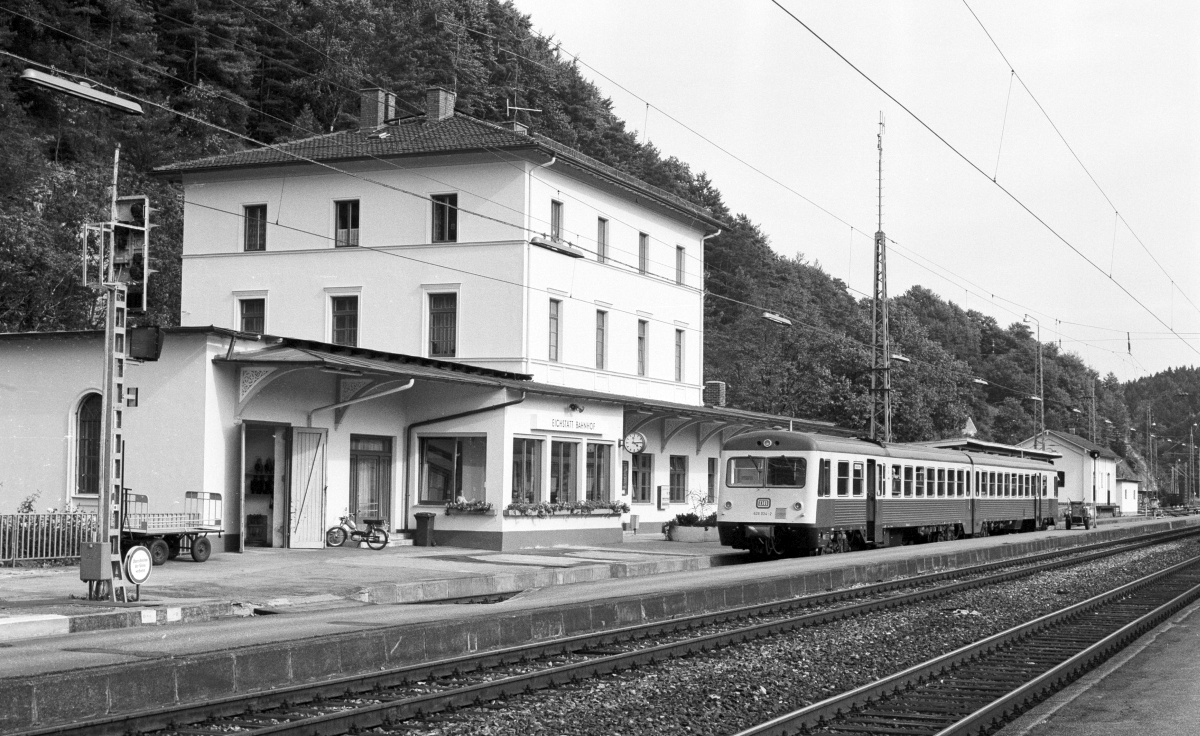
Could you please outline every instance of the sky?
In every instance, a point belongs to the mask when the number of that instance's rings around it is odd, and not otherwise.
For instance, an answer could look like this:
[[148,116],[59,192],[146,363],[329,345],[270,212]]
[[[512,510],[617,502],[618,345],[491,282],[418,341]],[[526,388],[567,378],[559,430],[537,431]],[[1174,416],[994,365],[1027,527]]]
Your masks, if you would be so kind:
[[1200,365],[1200,290],[1196,241],[1200,223],[1200,3],[1018,0],[843,0],[779,2],[893,98],[888,97],[770,0],[591,0],[514,0],[539,33],[553,37],[612,102],[616,113],[667,156],[675,156],[711,177],[732,210],[758,222],[779,254],[801,257],[843,280],[860,297],[871,294],[873,234],[877,228],[877,137],[883,115],[883,228],[889,239],[888,290],[894,297],[918,283],[960,306],[980,311],[1006,326],[1031,315],[1030,327],[1099,371],[1128,381],[1176,366]]

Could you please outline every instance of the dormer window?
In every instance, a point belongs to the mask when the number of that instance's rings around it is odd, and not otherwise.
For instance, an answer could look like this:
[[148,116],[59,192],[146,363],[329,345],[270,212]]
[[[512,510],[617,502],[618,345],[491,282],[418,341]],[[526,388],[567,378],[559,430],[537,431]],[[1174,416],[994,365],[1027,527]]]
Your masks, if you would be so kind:
[[335,202],[335,247],[355,247],[359,245],[359,200],[344,200]]

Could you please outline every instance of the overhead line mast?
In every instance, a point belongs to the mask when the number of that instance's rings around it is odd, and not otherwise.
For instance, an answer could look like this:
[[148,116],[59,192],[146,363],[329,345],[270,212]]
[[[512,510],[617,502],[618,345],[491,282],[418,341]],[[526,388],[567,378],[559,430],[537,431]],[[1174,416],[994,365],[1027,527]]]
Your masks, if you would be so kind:
[[891,415],[890,346],[888,327],[888,313],[886,259],[886,237],[882,228],[882,138],[885,128],[884,118],[881,111],[877,137],[878,159],[878,228],[875,234],[874,255],[874,285],[872,307],[872,340],[873,352],[872,375],[872,393],[873,403],[870,432],[871,439],[881,442],[890,442],[892,438],[890,419]]

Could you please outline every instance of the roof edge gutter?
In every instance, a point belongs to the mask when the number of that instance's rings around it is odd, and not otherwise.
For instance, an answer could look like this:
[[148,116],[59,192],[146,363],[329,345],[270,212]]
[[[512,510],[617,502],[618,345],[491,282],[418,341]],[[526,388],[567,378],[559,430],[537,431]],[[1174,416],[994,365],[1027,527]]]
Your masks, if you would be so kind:
[[410,466],[411,446],[413,430],[423,426],[480,414],[522,403],[527,399],[527,392],[523,390],[519,398],[471,410],[411,423],[405,428],[404,463],[404,486],[402,503],[403,513],[403,525],[397,529],[408,530],[408,512],[411,487],[412,468]]

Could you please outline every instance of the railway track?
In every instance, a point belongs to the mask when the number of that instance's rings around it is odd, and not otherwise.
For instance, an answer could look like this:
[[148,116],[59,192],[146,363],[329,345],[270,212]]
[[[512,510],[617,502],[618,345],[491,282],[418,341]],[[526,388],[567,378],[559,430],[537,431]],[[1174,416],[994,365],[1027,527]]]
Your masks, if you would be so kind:
[[1111,542],[963,568],[772,603],[703,614],[492,651],[378,673],[220,699],[200,705],[189,705],[27,732],[28,736],[48,734],[108,734],[153,733],[163,736],[200,736],[223,733],[278,734],[339,734],[383,727],[404,734],[406,718],[423,717],[426,721],[454,708],[490,702],[528,691],[557,686],[697,652],[744,642],[783,632],[946,596],[960,591],[990,585],[1191,536],[1200,531],[1187,529],[1149,535],[1132,542]]
[[736,736],[792,736],[796,734],[910,734],[914,736],[960,736],[989,733],[1099,664],[1200,597],[1200,557],[1195,557],[1100,595],[1010,629],[885,678],[739,732]]

